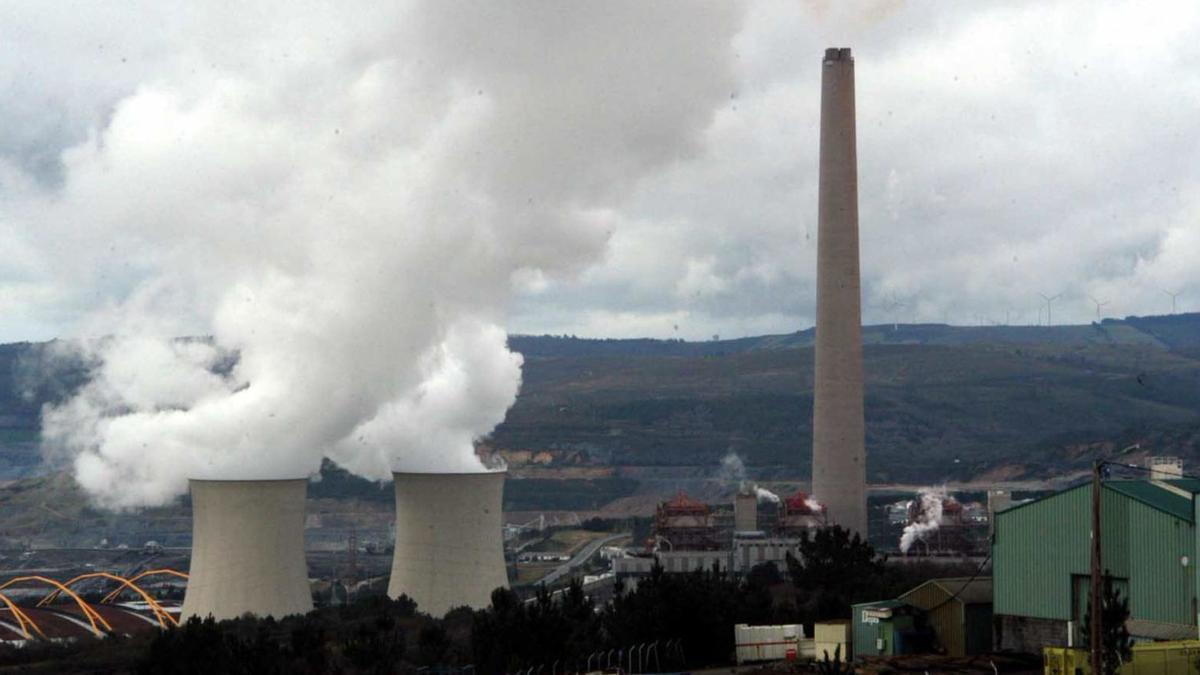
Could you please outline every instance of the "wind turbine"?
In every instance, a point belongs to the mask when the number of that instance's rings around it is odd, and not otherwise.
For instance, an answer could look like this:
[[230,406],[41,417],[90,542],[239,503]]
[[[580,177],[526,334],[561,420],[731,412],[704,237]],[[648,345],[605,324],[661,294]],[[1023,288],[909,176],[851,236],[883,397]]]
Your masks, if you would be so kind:
[[886,307],[887,311],[892,314],[893,322],[893,330],[895,333],[898,329],[898,322],[899,310],[904,308],[906,305],[898,299],[894,293],[891,295]]
[[1101,317],[1100,309],[1105,306],[1109,304],[1108,300],[1103,301],[1099,301],[1092,296],[1088,295],[1090,301],[1095,305],[1096,317],[1097,321],[1100,321]]
[[1047,327],[1052,326],[1052,302],[1062,296],[1062,292],[1053,296],[1049,296],[1039,293],[1039,294],[1046,303],[1047,311]]
[[1171,297],[1171,313],[1175,315],[1177,308],[1177,297],[1182,294],[1182,291],[1177,291],[1173,292],[1168,290],[1163,289],[1163,292]]

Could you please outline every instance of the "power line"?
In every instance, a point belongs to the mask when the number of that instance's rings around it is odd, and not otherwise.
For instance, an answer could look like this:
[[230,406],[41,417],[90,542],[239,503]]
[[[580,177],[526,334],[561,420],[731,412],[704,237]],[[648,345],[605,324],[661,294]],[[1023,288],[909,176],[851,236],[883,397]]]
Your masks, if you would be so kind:
[[990,550],[988,554],[971,577],[951,596],[942,602],[924,611],[928,613],[936,610],[955,600],[971,583],[977,579],[992,557]]

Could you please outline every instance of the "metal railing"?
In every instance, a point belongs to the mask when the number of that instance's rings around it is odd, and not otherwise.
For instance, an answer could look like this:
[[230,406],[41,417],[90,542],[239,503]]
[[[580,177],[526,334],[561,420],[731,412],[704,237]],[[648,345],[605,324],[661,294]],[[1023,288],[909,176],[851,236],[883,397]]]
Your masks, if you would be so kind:
[[640,675],[673,671],[685,668],[687,663],[682,639],[649,641],[622,647],[615,647],[593,651],[586,656],[567,660],[556,660],[548,664],[541,663],[520,669],[507,675],[578,675],[599,671],[613,671],[630,675]]

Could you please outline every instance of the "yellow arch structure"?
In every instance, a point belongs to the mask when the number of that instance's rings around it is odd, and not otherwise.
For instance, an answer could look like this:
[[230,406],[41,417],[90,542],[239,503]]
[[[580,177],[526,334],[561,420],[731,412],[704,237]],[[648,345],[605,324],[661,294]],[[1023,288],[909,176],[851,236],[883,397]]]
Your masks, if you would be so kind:
[[[141,579],[148,576],[163,574],[177,577],[185,580],[189,579],[189,574],[168,568],[162,568],[144,571],[128,579],[129,583],[134,584]],[[125,588],[119,587],[107,595],[100,601],[102,604],[112,602]]]
[[48,639],[45,635],[33,620],[29,617],[14,603],[5,595],[0,592],[0,601],[6,605],[16,619],[21,629],[24,633],[27,639],[33,639],[29,631],[30,626],[43,639]]
[[0,585],[0,591],[13,585],[31,581],[47,584],[55,587],[73,599],[88,620],[94,632],[99,636],[102,632],[97,623],[104,627],[104,631],[113,632],[112,626],[77,594],[58,581],[45,577],[34,575],[13,578]]
[[[94,572],[80,575],[63,583],[64,587],[69,587],[80,581],[92,578],[103,578],[120,582],[117,593],[127,587],[139,594],[148,604],[162,628],[166,628],[168,623],[178,626],[178,621],[172,616],[149,594],[130,580],[107,572]],[[37,603],[38,608],[44,606],[58,597],[61,591],[57,589],[48,594]]]

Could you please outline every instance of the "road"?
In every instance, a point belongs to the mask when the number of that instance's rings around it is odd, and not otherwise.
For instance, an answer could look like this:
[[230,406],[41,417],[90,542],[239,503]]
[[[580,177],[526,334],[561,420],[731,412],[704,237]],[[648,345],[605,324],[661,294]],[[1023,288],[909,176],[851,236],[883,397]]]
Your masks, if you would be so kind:
[[592,541],[586,545],[574,556],[570,560],[555,568],[536,583],[544,584],[548,587],[552,585],[559,579],[566,575],[574,568],[583,564],[589,559],[602,547],[623,537],[629,536],[627,533],[621,533]]

